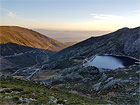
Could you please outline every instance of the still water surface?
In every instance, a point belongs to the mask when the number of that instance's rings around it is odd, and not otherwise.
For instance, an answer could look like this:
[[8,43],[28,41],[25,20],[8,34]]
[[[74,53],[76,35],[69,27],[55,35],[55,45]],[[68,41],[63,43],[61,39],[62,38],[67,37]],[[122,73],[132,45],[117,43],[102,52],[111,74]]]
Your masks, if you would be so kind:
[[108,55],[99,55],[97,56],[96,57],[91,59],[88,61],[89,65],[94,66],[99,68],[112,69],[121,68],[127,66],[129,66],[137,63],[134,62],[139,62],[137,60],[130,58],[122,56],[118,56]]

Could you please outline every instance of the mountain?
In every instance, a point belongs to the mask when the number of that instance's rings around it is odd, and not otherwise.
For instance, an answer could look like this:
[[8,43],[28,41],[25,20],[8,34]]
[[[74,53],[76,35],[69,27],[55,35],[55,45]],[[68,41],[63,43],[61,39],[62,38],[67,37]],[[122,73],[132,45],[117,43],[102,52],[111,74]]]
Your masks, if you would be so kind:
[[[72,58],[77,58],[79,57],[84,59],[85,58],[93,56],[97,54],[103,54],[120,55],[133,57],[137,59],[140,59],[140,27],[135,27],[137,28],[128,29],[130,28],[123,28],[109,34],[97,37],[92,37],[76,44],[60,51],[55,54],[54,55],[51,61],[52,65],[48,64],[52,67],[49,68],[59,68],[72,66],[72,65],[76,63],[72,61],[74,60],[69,60]],[[63,61],[63,65],[61,65],[62,63]],[[56,61],[58,62],[55,62]]]
[[1,49],[0,56],[0,68],[1,72],[7,72],[5,73],[9,72],[10,73],[20,68],[27,67],[39,64],[45,60],[45,61],[49,59],[49,56],[55,53],[55,52],[45,49],[41,49],[25,46],[20,45],[13,43],[7,43],[3,44],[0,44]]
[[[48,84],[56,88],[62,89],[69,92],[72,90],[76,93],[81,95],[85,94],[84,95],[91,98],[96,98],[104,100],[106,100],[112,104],[123,105],[128,105],[126,104],[134,105],[138,105],[139,103],[139,92],[140,94],[139,85],[140,62],[140,27],[139,27],[131,29],[127,28],[123,28],[116,31],[103,36],[97,37],[92,37],[74,45],[62,50],[58,52],[53,55],[52,56],[50,61],[45,63],[40,69],[40,72],[37,73],[33,75],[30,79],[39,81],[39,80],[44,82],[44,84]],[[91,60],[95,60],[96,56],[94,55],[107,55],[125,58],[129,58],[128,60],[136,59],[133,61],[138,63],[139,64],[134,64],[118,68],[113,69],[101,68],[94,67],[93,65],[86,65],[86,61]],[[113,65],[111,60],[106,60],[106,62],[104,62],[104,65]],[[101,63],[102,64],[101,58],[99,64]],[[127,59],[125,59],[128,63]],[[22,74],[22,71],[21,73],[18,74]]]
[[[139,92],[140,94],[139,88],[140,58],[139,56],[140,52],[139,44],[140,46],[140,26],[132,29],[127,28],[123,28],[116,31],[112,33],[98,37],[92,37],[74,45],[64,49],[56,53],[50,52],[50,54],[45,54],[43,55],[50,55],[41,61],[41,58],[45,58],[42,56],[44,51],[36,55],[35,55],[38,60],[35,59],[31,61],[37,61],[35,65],[31,67],[28,67],[16,70],[12,73],[7,76],[13,76],[17,78],[21,78],[24,80],[32,80],[40,82],[40,84],[51,86],[51,88],[58,88],[66,91],[70,93],[74,93],[93,99],[98,99],[105,100],[110,103],[119,105],[124,104],[139,105]],[[130,65],[119,66],[120,68],[111,69],[107,68],[99,68],[92,65],[88,65],[87,62],[95,60],[97,56],[103,56],[107,56],[105,55],[112,56],[116,57],[120,63],[124,63],[118,58],[124,59],[125,62],[129,63],[129,60],[135,62]],[[108,65],[112,65],[113,60],[108,60],[103,64]],[[17,60],[23,60],[24,56]],[[9,51],[5,51],[12,53],[9,48]],[[11,45],[6,46],[4,47],[13,46]],[[13,54],[16,55],[18,54]],[[40,62],[39,60],[40,57]]]
[[50,55],[54,54],[56,50],[57,51],[62,50],[62,49],[71,45],[75,43],[62,43],[57,41],[53,39],[43,35],[39,33],[29,29],[15,26],[0,26],[0,46],[1,50],[0,55],[0,70],[4,70],[4,72],[12,72],[17,69],[31,66],[36,65],[48,60]]
[[25,28],[16,26],[0,26],[0,31],[1,29],[0,36],[0,44],[11,42],[11,43],[15,43],[19,45],[27,46],[35,48],[46,49],[50,50],[51,51],[59,51],[69,46],[71,44],[63,43],[62,43],[46,36],[30,29]]

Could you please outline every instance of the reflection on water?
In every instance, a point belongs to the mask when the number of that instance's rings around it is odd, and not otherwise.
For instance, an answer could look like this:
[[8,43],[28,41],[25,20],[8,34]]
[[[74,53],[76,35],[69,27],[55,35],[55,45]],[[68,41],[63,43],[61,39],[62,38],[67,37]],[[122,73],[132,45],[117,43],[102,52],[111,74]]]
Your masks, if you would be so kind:
[[88,61],[88,65],[93,66],[100,68],[111,69],[115,69],[121,67],[128,66],[134,64],[135,64],[136,60],[130,59],[132,58],[117,56],[113,56],[107,55],[99,56],[99,55],[95,57],[96,58],[91,59]]

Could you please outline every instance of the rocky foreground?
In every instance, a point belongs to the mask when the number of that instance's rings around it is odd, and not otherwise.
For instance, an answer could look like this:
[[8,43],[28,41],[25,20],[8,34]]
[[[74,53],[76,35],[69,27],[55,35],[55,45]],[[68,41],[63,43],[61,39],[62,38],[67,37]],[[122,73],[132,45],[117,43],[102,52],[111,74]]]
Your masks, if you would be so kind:
[[47,86],[40,85],[39,82],[31,81],[25,81],[20,79],[16,79],[12,77],[8,77],[2,76],[0,78],[1,79],[0,94],[0,105],[36,105],[84,105],[101,104],[107,104],[108,102],[102,100],[96,99],[90,99],[86,97],[81,96],[74,94],[68,93],[59,89],[54,88]]
[[139,80],[140,66],[138,65],[134,65],[129,67],[123,68],[119,68],[114,70],[104,69],[97,69],[99,68],[88,66],[90,67],[83,67],[82,65],[78,65],[70,68],[66,68],[62,70],[59,71],[59,77],[58,75],[54,75],[54,77],[44,80],[44,84],[48,84],[56,88],[60,88],[68,91],[74,93],[86,96],[90,98],[97,98],[105,100],[112,103],[118,104],[122,104],[126,105],[127,104],[138,105],[139,103],[139,97],[140,93],[139,86]]

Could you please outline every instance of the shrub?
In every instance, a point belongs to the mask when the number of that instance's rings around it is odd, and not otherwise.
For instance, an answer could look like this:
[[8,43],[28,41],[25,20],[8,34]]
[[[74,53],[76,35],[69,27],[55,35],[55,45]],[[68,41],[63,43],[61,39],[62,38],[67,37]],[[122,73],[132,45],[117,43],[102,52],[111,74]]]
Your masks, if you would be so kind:
[[27,94],[31,92],[29,87],[24,87],[23,90],[23,92]]
[[5,93],[4,89],[3,91],[0,91],[0,93],[4,94]]
[[23,102],[19,100],[15,103],[20,104]]
[[64,104],[66,103],[62,100],[58,100],[57,103],[58,104]]
[[14,101],[18,101],[20,99],[18,97],[14,97],[13,100]]
[[8,93],[11,93],[13,91],[10,89],[5,89],[4,91]]
[[49,102],[49,98],[47,97],[41,97],[38,99],[41,103],[45,103],[45,104]]
[[13,88],[10,90],[15,91],[20,91],[18,92],[23,91],[23,89],[17,88]]
[[1,84],[0,87],[3,88],[7,88],[8,86],[4,84]]

